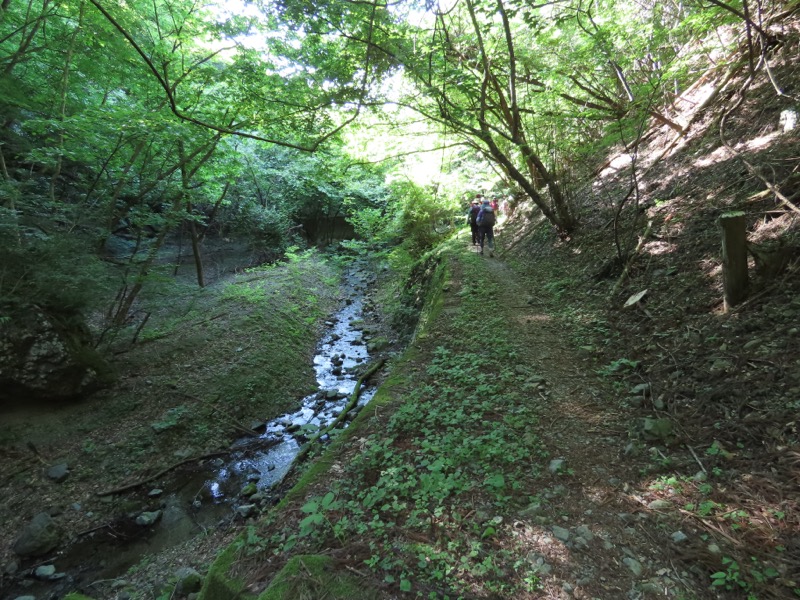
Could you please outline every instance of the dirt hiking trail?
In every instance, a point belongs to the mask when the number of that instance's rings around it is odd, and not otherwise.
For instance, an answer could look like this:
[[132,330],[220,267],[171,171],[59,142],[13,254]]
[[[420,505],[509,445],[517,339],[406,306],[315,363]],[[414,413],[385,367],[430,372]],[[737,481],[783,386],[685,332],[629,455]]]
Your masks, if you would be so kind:
[[[515,343],[526,350],[518,354],[516,370],[534,373],[544,381],[528,399],[535,404],[538,420],[529,426],[545,447],[550,461],[540,480],[543,489],[528,490],[546,500],[537,508],[534,504],[523,512],[525,518],[511,523],[516,535],[524,539],[540,564],[543,589],[531,596],[538,598],[633,598],[664,597],[668,588],[695,588],[697,582],[680,580],[692,577],[676,569],[677,543],[685,543],[687,531],[680,532],[680,523],[648,505],[659,498],[641,486],[641,461],[625,454],[632,417],[619,410],[611,384],[597,376],[591,360],[571,343],[568,330],[549,294],[540,292],[547,283],[547,268],[537,274],[535,261],[521,272],[510,267],[503,257],[503,231],[498,234],[499,246],[494,258],[482,257],[496,293],[489,308],[505,320],[516,337]],[[458,298],[453,289],[447,298]]]

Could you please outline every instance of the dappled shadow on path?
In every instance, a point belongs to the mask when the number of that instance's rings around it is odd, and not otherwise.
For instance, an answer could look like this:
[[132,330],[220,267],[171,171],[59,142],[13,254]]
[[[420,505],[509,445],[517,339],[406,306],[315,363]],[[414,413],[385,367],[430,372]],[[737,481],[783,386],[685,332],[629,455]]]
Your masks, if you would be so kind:
[[540,289],[547,282],[540,278],[531,279],[499,260],[487,265],[487,271],[499,287],[494,309],[508,321],[516,335],[516,344],[526,350],[519,355],[517,368],[531,370],[547,384],[528,400],[537,406],[538,420],[529,426],[541,439],[548,455],[537,488],[528,491],[536,499],[530,511],[523,511],[513,526],[533,555],[539,556],[544,566],[542,579],[548,598],[561,598],[566,589],[575,597],[621,597],[630,592],[641,598],[656,590],[700,587],[699,583],[685,582],[671,564],[674,557],[669,528],[647,508],[637,460],[621,457],[627,444],[629,417],[619,411],[612,388],[594,374],[586,355],[576,346],[563,302],[554,304],[551,294]]

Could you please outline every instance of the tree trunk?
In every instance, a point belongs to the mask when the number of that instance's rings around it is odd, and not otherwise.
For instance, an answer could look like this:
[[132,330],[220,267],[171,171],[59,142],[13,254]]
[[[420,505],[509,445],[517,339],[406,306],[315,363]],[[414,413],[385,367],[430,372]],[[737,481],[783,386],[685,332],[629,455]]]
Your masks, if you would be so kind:
[[[511,102],[506,101],[504,92],[492,70],[492,62],[488,56],[474,6],[471,0],[467,0],[466,5],[470,15],[483,69],[483,79],[479,104],[478,122],[480,126],[480,139],[489,149],[490,153],[509,175],[515,181],[524,189],[550,222],[560,229],[568,232],[574,229],[576,220],[558,185],[540,158],[530,147],[523,127],[516,95],[516,63],[513,39],[509,22],[502,2],[498,0],[498,11],[503,22],[509,69],[509,94]],[[502,117],[506,122],[509,140],[521,151],[524,162],[530,173],[530,177],[526,177],[515,167],[511,158],[500,149],[492,134],[492,128],[487,117],[487,112],[491,112],[488,105],[488,91],[491,87],[502,110]],[[540,181],[547,186],[552,204],[539,194],[536,188]]]
[[66,105],[69,86],[69,79],[72,61],[77,37],[81,29],[83,20],[85,5],[82,1],[79,8],[78,22],[70,37],[69,43],[62,73],[58,119],[62,123],[58,135],[58,154],[54,171],[51,177],[49,192],[51,202],[55,203],[55,189],[62,170],[63,162],[63,150],[65,138],[64,131],[64,123],[66,116]]
[[[135,300],[143,287],[150,270],[156,259],[158,252],[162,246],[167,234],[170,230],[169,226],[165,224],[163,228],[150,248],[144,262],[139,265],[139,269],[132,287],[125,290],[113,319],[113,326],[123,326],[132,307]],[[173,203],[173,212],[180,207],[180,203]]]
[[[205,284],[204,279],[204,271],[202,257],[200,250],[200,242],[195,222],[192,218],[189,222],[190,235],[197,277],[198,286],[202,288]],[[187,206],[191,218],[192,207],[190,202]]]
[[182,139],[178,141],[179,152],[179,156],[181,163],[181,195],[185,202],[186,212],[189,218],[189,225],[193,255],[194,259],[198,285],[200,288],[204,287],[204,282],[203,265],[198,240],[198,236],[193,217],[193,205],[191,199],[190,181],[193,174],[197,170],[189,171],[185,154],[185,146]]

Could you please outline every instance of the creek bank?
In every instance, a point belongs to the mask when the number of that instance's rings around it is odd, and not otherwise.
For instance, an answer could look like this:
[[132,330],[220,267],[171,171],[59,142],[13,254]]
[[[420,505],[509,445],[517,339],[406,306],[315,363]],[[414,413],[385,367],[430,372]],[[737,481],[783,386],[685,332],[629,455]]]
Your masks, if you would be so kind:
[[[382,348],[384,353],[391,351],[376,303],[370,291],[375,278],[363,265],[350,270],[342,287],[341,310],[326,322],[326,330],[314,359],[318,390],[302,399],[299,409],[268,420],[253,418],[249,426],[260,435],[241,438],[232,444],[224,461],[222,457],[207,458],[196,469],[185,463],[161,477],[136,486],[121,497],[115,494],[101,498],[119,516],[96,527],[77,533],[65,532],[58,542],[66,542],[55,556],[50,549],[41,558],[52,563],[56,572],[63,574],[56,580],[37,577],[30,558],[9,562],[0,587],[10,592],[35,593],[37,597],[55,597],[75,588],[98,593],[87,586],[99,579],[114,579],[144,556],[152,556],[203,531],[219,528],[232,528],[275,503],[281,494],[270,487],[283,478],[295,454],[316,429],[339,417],[355,385],[356,378],[366,365],[371,350]],[[74,502],[70,507],[49,517],[57,523],[65,513],[84,509]],[[373,392],[365,389],[360,398],[360,404],[367,402]],[[173,435],[170,430],[158,435]]]

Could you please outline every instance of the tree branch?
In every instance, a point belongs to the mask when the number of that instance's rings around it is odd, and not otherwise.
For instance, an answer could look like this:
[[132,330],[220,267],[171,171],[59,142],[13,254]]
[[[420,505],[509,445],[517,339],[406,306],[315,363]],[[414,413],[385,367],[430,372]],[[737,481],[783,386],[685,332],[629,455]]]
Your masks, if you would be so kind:
[[132,36],[97,0],[89,0],[106,19],[128,42],[145,63],[149,70],[154,76],[166,95],[171,112],[181,120],[224,134],[251,139],[307,152],[313,152],[322,144],[353,122],[359,116],[360,104],[352,115],[341,124],[318,138],[309,146],[305,146],[278,139],[269,138],[237,129],[233,129],[212,123],[190,116],[179,109],[173,90],[166,78],[159,71],[150,58]]

